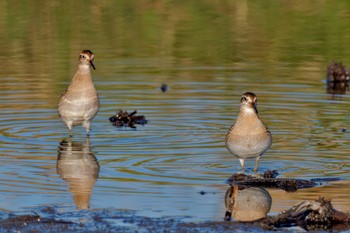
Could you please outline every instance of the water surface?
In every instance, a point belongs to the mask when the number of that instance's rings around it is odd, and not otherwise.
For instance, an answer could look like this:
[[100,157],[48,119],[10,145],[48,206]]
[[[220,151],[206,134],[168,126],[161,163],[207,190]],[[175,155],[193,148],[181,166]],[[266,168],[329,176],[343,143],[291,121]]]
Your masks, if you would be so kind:
[[[350,103],[348,95],[336,96],[326,94],[325,81],[327,65],[334,59],[350,65],[348,53],[350,5],[347,1],[320,1],[316,9],[313,1],[294,2],[284,1],[241,1],[228,2],[178,2],[156,1],[121,2],[105,1],[88,5],[85,1],[30,3],[1,3],[0,42],[2,46],[0,80],[0,157],[1,161],[0,184],[1,209],[5,211],[20,211],[41,206],[54,206],[70,210],[89,207],[93,209],[111,208],[133,210],[143,216],[186,216],[198,220],[222,220],[225,210],[223,199],[227,186],[225,180],[241,169],[238,161],[224,146],[225,134],[238,115],[240,95],[248,90],[257,94],[259,115],[273,134],[273,145],[260,159],[259,172],[275,169],[284,177],[311,179],[340,177],[344,180],[290,194],[277,190],[269,190],[273,200],[271,214],[276,213],[302,200],[311,200],[321,195],[332,200],[335,207],[343,211],[350,211],[349,156],[349,113]],[[91,49],[95,54],[96,71],[92,71],[94,82],[100,96],[101,110],[93,122],[90,140],[86,140],[85,131],[80,127],[74,128],[74,137],[69,143],[69,131],[59,119],[56,109],[59,97],[64,91],[76,71],[78,54],[83,49]],[[149,123],[136,129],[113,127],[107,119],[120,109],[131,111],[138,110],[138,114],[145,115]],[[247,161],[246,172],[253,173],[254,161]],[[165,82],[170,89],[162,94],[160,87]],[[85,14],[76,14],[77,7]]]

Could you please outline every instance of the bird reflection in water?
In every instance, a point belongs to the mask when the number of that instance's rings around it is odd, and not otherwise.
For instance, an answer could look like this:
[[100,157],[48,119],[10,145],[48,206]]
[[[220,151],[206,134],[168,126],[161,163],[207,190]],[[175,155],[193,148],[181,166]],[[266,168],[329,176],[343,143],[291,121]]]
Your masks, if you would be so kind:
[[231,219],[231,215],[236,221],[242,221],[242,222],[259,220],[260,219],[265,218],[270,210],[272,202],[272,198],[267,190],[263,188],[253,187],[240,187],[237,185],[232,185],[227,191],[225,197],[225,205],[226,207],[225,220],[228,221]]
[[75,203],[78,209],[88,209],[90,206],[90,198],[93,187],[98,177],[100,167],[96,158],[93,152],[91,151],[89,139],[87,138],[85,142],[73,142],[71,137],[69,140],[63,139],[60,143],[59,147],[59,151],[57,159],[57,172],[63,180],[69,183],[69,191],[72,195]]

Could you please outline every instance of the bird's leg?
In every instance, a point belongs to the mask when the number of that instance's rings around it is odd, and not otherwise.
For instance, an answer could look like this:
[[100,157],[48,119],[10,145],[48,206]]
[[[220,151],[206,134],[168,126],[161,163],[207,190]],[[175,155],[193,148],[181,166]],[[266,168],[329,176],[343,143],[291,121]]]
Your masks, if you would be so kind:
[[254,172],[256,173],[257,172],[258,164],[258,162],[260,157],[259,155],[256,159],[255,167],[254,168]]
[[74,137],[73,136],[73,131],[72,130],[73,126],[72,122],[67,122],[66,124],[69,130],[70,134],[70,138]]
[[88,135],[85,142],[88,146],[90,143],[90,137]]
[[89,121],[85,121],[83,122],[83,126],[86,130],[88,138],[90,134],[89,135],[90,129],[90,122]]
[[244,159],[239,159],[242,169],[242,174],[244,174]]

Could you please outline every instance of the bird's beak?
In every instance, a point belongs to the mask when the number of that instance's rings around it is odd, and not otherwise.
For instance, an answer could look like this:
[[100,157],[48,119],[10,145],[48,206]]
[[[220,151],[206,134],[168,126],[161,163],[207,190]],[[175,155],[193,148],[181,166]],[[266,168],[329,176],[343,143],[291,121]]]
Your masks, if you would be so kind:
[[92,60],[90,60],[90,63],[94,70],[96,70],[96,69]]
[[256,113],[258,113],[258,111],[255,103],[254,102],[253,107]]

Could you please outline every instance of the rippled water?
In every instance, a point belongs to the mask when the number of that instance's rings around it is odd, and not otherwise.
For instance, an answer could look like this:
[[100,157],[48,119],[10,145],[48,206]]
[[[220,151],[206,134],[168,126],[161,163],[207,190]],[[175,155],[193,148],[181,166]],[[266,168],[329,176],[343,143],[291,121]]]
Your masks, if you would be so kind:
[[[86,142],[85,131],[79,127],[74,128],[74,136],[71,143],[65,143],[60,147],[62,140],[68,140],[69,132],[57,116],[56,105],[38,96],[35,90],[26,90],[28,86],[34,85],[37,80],[29,80],[18,86],[14,80],[7,83],[16,89],[3,92],[7,95],[2,95],[1,136],[2,153],[1,194],[8,201],[1,206],[8,210],[18,210],[24,207],[42,205],[88,206],[89,201],[92,208],[105,208],[109,207],[136,210],[141,214],[150,216],[181,215],[209,219],[219,219],[223,217],[224,209],[223,197],[227,187],[225,180],[234,172],[240,171],[239,162],[226,149],[224,143],[225,134],[237,114],[240,95],[245,90],[253,91],[258,95],[260,115],[273,133],[274,146],[262,157],[259,167],[260,172],[270,169],[276,169],[285,177],[305,178],[334,177],[349,178],[348,159],[349,148],[348,143],[349,137],[347,121],[349,104],[347,96],[332,99],[325,91],[322,81],[323,75],[321,71],[313,73],[318,79],[300,83],[286,79],[265,86],[263,81],[253,80],[240,81],[239,72],[225,67],[217,67],[199,72],[197,67],[188,67],[189,72],[197,72],[214,77],[210,81],[186,81],[187,77],[153,77],[147,80],[141,75],[115,74],[115,77],[106,78],[101,74],[94,72],[95,83],[101,97],[101,110],[93,123],[90,141]],[[296,200],[312,199],[322,194],[330,198],[344,210],[350,209],[346,194],[350,190],[346,180],[336,184],[301,191],[286,196],[280,191],[273,191],[273,211],[277,212]],[[119,108],[132,111],[136,109],[148,119],[149,123],[136,129],[126,128],[118,129],[112,126],[108,119]],[[66,150],[77,158],[72,161],[61,159]],[[170,88],[165,94],[159,90],[163,80]],[[247,171],[252,172],[254,162],[248,162]],[[85,170],[93,174],[80,174],[85,165]],[[45,90],[42,95],[53,90]],[[199,195],[202,190],[207,195]],[[104,61],[99,61],[101,68]]]
[[[252,91],[259,97],[258,112],[273,134],[273,145],[262,157],[259,164],[259,173],[269,169],[277,169],[282,177],[305,178],[323,178],[340,177],[342,181],[336,182],[286,195],[285,191],[269,190],[273,198],[272,213],[280,211],[301,200],[314,199],[321,195],[332,200],[335,207],[350,212],[350,202],[347,196],[350,190],[349,145],[349,113],[350,103],[348,95],[334,96],[327,94],[324,81],[326,66],[334,57],[317,57],[319,51],[308,51],[303,55],[309,59],[287,59],[280,61],[278,57],[260,58],[258,54],[270,51],[261,49],[255,57],[249,56],[256,50],[254,46],[241,51],[241,60],[220,64],[211,61],[213,54],[209,54],[207,63],[189,56],[165,55],[154,56],[146,51],[141,51],[139,56],[135,55],[133,49],[128,50],[132,55],[119,56],[109,53],[106,45],[96,46],[86,43],[96,56],[95,61],[97,70],[93,72],[93,78],[101,100],[101,110],[93,122],[90,140],[86,140],[85,131],[80,127],[74,128],[74,138],[69,142],[69,132],[57,115],[56,107],[60,94],[64,91],[76,69],[76,58],[81,49],[79,42],[68,52],[64,52],[56,59],[49,53],[44,53],[22,66],[23,58],[21,51],[9,51],[6,71],[1,74],[0,93],[0,155],[1,159],[0,184],[1,210],[15,211],[42,205],[65,207],[69,209],[82,208],[112,208],[136,210],[140,215],[153,216],[187,216],[200,220],[223,219],[225,210],[223,198],[227,187],[225,180],[241,169],[238,160],[228,152],[224,145],[225,135],[237,114],[240,97],[243,92]],[[108,119],[119,109],[130,111],[137,110],[139,115],[145,115],[149,123],[136,129],[113,127]],[[275,54],[285,53],[288,46],[276,45]],[[254,161],[247,161],[246,172],[253,173]],[[170,86],[168,91],[162,93],[160,87],[163,82]],[[299,48],[307,47],[309,41],[299,41]]]

